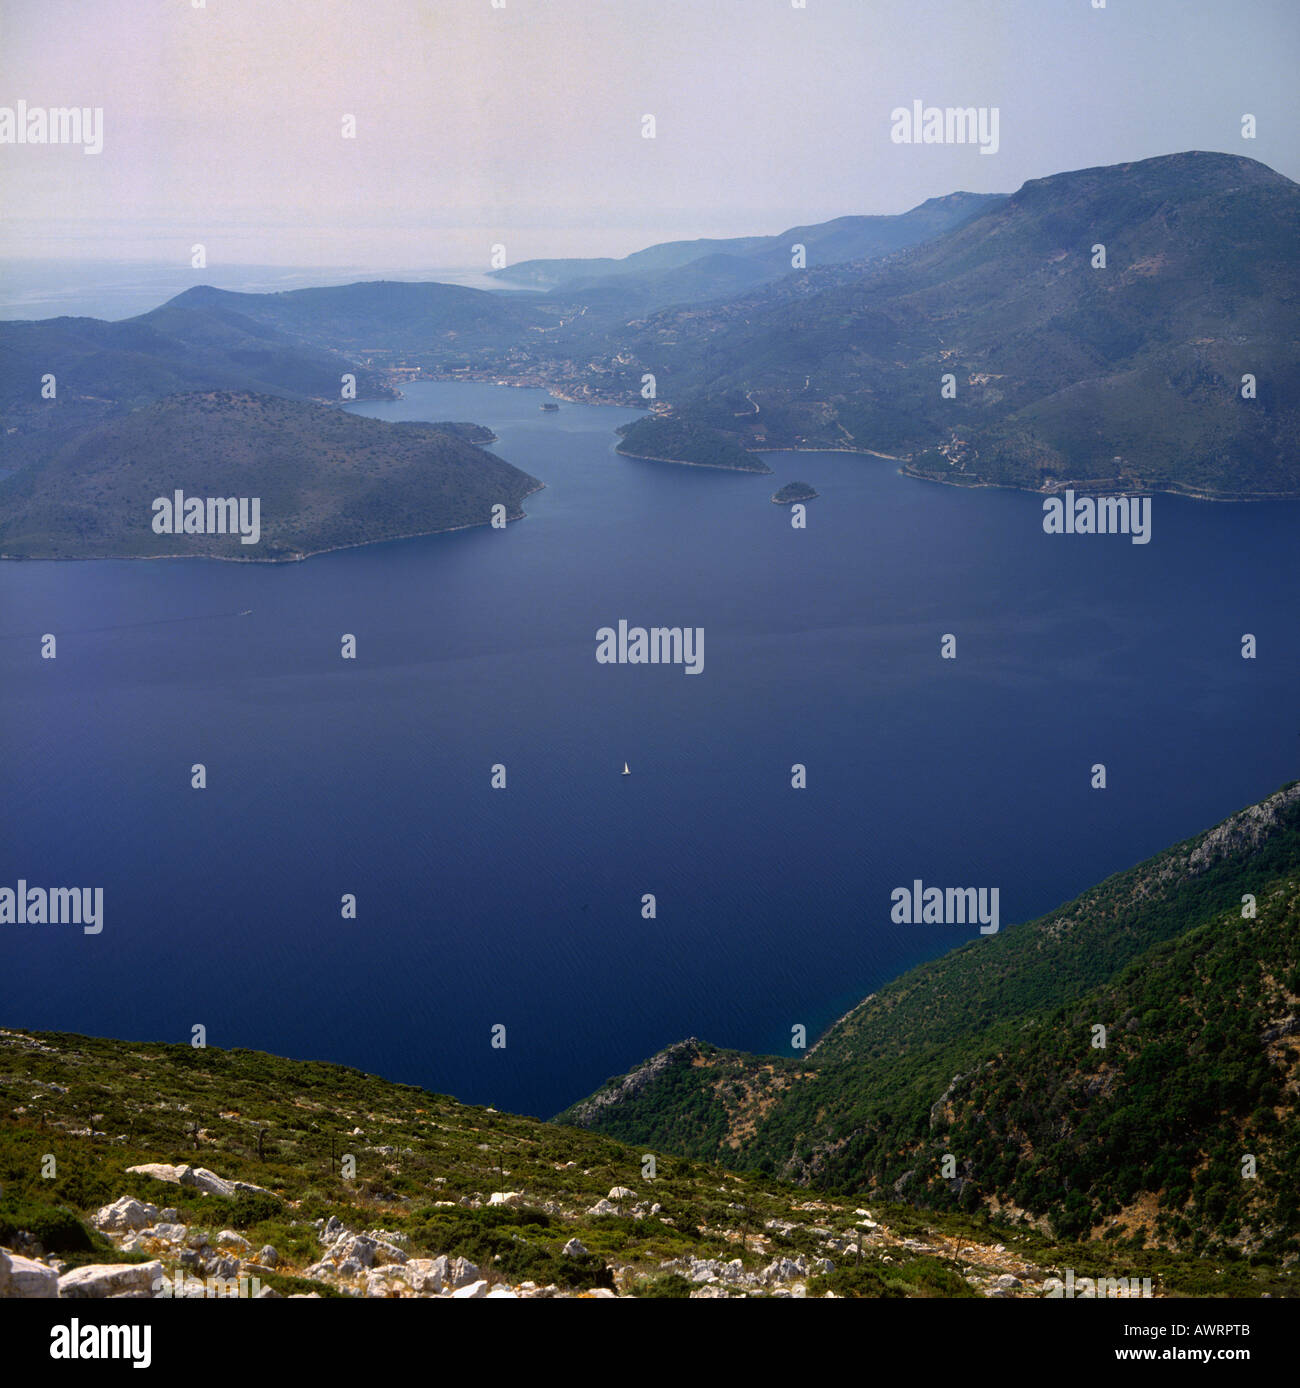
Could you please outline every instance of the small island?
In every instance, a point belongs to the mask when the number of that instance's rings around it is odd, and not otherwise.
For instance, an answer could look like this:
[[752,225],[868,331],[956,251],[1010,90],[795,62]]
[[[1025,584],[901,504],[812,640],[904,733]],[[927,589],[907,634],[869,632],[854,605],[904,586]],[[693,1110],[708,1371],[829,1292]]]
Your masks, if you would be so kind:
[[808,483],[795,481],[788,483],[772,495],[770,499],[773,503],[786,505],[813,499],[819,495]]

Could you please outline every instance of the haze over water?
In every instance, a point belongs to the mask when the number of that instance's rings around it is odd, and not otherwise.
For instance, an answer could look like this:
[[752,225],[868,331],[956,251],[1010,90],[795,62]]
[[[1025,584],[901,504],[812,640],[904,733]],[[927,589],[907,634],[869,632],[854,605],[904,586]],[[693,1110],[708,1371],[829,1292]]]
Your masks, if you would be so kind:
[[[0,1009],[7,1024],[184,1043],[202,1022],[210,1043],[334,1060],[501,1108],[547,1115],[666,1044],[692,1034],[723,1045],[788,1052],[791,1026],[818,1030],[904,967],[975,938],[977,929],[890,924],[890,890],[912,884],[1000,887],[1004,930],[1259,798],[1296,775],[1299,569],[1289,561],[1300,504],[1223,505],[1154,497],[1151,541],[1042,534],[1040,497],[1005,490],[958,491],[897,476],[894,463],[846,454],[772,454],[770,478],[619,459],[612,430],[632,412],[568,404],[542,415],[544,392],[464,383],[414,383],[403,401],[354,407],[380,419],[476,420],[501,435],[495,451],[545,482],[518,523],[338,552],[287,566],[184,561],[0,564],[0,807],[12,868],[33,884],[104,886],[105,927],[97,938],[61,926],[9,927]],[[628,624],[704,627],[704,670],[596,664],[596,629]],[[803,533],[768,496],[790,479],[817,487]],[[58,633],[58,661],[33,659],[42,632]],[[342,893],[358,895],[359,920],[339,919]],[[208,790],[189,789],[193,762],[207,764]],[[339,659],[341,634],[357,635],[358,660]],[[1108,789],[1089,789],[1092,763],[1107,764]],[[1258,636],[1259,659],[1240,659],[1242,633]],[[958,659],[939,660],[942,634],[957,635]],[[808,789],[790,789],[793,763],[807,765]],[[641,919],[642,894],[656,894],[657,920]],[[508,789],[489,788],[496,762],[507,765]],[[495,1023],[507,1025],[507,1049],[490,1048]]]

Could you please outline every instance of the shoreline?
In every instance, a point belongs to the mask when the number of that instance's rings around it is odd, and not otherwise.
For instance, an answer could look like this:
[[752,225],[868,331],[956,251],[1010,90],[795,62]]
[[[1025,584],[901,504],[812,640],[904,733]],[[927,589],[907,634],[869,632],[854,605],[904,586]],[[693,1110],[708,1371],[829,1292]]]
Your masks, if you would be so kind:
[[614,451],[619,456],[649,461],[663,462],[681,466],[704,468],[735,473],[739,475],[750,475],[761,476],[773,474],[773,469],[766,467],[762,470],[756,469],[730,467],[726,465],[699,463],[686,460],[634,453],[617,446]]
[[[951,477],[923,472],[914,467],[911,455],[893,455],[863,446],[821,445],[804,443],[744,450],[763,464],[762,468],[745,468],[632,452],[616,444],[613,451],[620,457],[755,476],[772,476],[775,470],[762,461],[765,454],[792,453],[835,453],[871,457],[900,464],[896,475],[944,486],[972,490],[992,488],[1016,491],[1043,498],[1061,495],[1068,489],[1090,493],[1113,492],[1175,496],[1190,500],[1242,504],[1272,501],[1300,501],[1300,492],[1224,493],[1173,484],[1162,486],[1124,484],[1120,479],[1073,479],[1037,488],[1012,483],[980,480],[958,481]],[[180,559],[207,559],[219,562],[263,564],[298,563],[320,555],[396,541],[453,533],[492,524],[483,521],[355,541],[275,558],[191,553],[167,554],[24,555],[0,553],[0,562],[80,562],[90,560],[144,561]],[[412,379],[440,384],[460,381],[523,389],[539,389],[569,404],[626,409],[637,408],[619,400],[577,396],[564,388],[542,381],[512,380],[486,373],[472,375],[424,375]],[[500,442],[500,435],[483,425],[491,437],[472,446],[490,447]],[[520,503],[548,485],[541,481],[519,497]],[[507,521],[527,519],[521,505],[521,514]],[[398,399],[408,398],[400,388],[395,387]]]
[[1048,488],[1032,488],[1004,482],[980,481],[963,483],[916,471],[905,465],[898,469],[899,475],[960,489],[974,490],[992,488],[1017,491],[1044,498],[1063,495],[1067,489],[1093,494],[1105,492],[1118,492],[1128,495],[1156,495],[1175,496],[1191,500],[1244,504],[1272,501],[1300,501],[1300,492],[1237,494],[1218,493],[1181,488],[1177,486],[1157,486],[1146,484],[1126,484],[1118,479],[1072,479]]
[[431,374],[403,378],[406,384],[419,383],[465,383],[484,384],[519,389],[533,389],[542,390],[567,403],[633,410],[648,414],[654,413],[641,403],[633,404],[621,398],[592,394],[580,395],[571,393],[575,388],[572,384],[558,385],[540,378],[527,380],[506,378],[489,371],[477,371],[473,373]]
[[[787,452],[840,453],[874,457],[899,463],[898,473],[909,478],[960,488],[1001,488],[1043,497],[1057,494],[1069,488],[1094,492],[1109,487],[1119,491],[1179,496],[1194,500],[1246,503],[1261,501],[1300,500],[1300,491],[1241,494],[1220,493],[1176,486],[1140,485],[1126,488],[1108,479],[1070,480],[1057,484],[1051,489],[1036,488],[1003,482],[954,482],[943,477],[911,470],[912,455],[893,455],[863,446],[853,447],[828,445],[820,446],[805,443],[745,450],[761,458],[763,454]],[[443,382],[463,380],[527,389],[541,389],[569,403],[632,409],[637,407],[620,400],[577,396],[543,380],[520,381],[485,375],[423,376],[416,379]],[[627,452],[616,446],[615,451],[621,456],[745,474],[751,470]]]
[[[1015,491],[1044,498],[1061,495],[1068,489],[1087,493],[1118,492],[1128,495],[1168,495],[1191,500],[1240,504],[1275,501],[1300,501],[1300,492],[1220,493],[1172,485],[1126,484],[1119,479],[1072,479],[1055,484],[1049,488],[1033,488],[1008,482],[980,481],[959,482],[936,474],[930,474],[913,469],[907,456],[886,454],[869,448],[825,447],[803,444],[753,450],[756,456],[781,453],[835,453],[873,457],[902,464],[896,469],[897,475],[959,489],[975,490],[991,488]],[[745,473],[750,470],[628,453],[615,448],[623,456]]]
[[[364,540],[276,558],[261,558],[203,554],[132,555],[86,555],[82,556],[34,555],[11,555],[0,553],[0,562],[138,562],[146,562],[176,559],[271,565],[297,563],[326,554],[404,540],[458,532],[492,525],[489,520]],[[546,487],[547,483],[541,482],[519,497],[520,502]],[[528,518],[521,505],[521,515],[507,518],[507,524]]]
[[[1096,492],[1104,488],[1131,493],[1179,496],[1193,500],[1241,503],[1268,501],[1300,501],[1300,491],[1236,494],[1215,492],[1175,485],[1161,486],[1142,484],[1126,487],[1112,479],[1074,479],[1062,482],[1049,489],[992,481],[956,482],[939,475],[920,472],[912,469],[912,455],[893,455],[863,446],[811,445],[804,443],[745,450],[758,457],[771,453],[839,453],[873,457],[899,463],[898,473],[909,478],[959,488],[998,488],[1047,498],[1070,489]],[[543,380],[519,381],[493,376],[456,376],[425,376],[418,379],[442,382],[467,380],[526,389],[542,389],[569,403],[628,409],[638,408],[619,399],[575,395]],[[617,446],[614,451],[620,456],[746,474],[751,470],[666,457],[627,452]]]

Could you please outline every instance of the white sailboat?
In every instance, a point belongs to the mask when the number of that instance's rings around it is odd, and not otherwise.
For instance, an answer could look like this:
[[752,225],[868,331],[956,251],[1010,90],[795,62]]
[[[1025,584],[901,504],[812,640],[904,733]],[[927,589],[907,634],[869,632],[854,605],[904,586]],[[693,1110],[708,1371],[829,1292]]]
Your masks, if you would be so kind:
[[626,776],[630,775],[630,770],[627,762],[625,761],[623,770],[622,775]]

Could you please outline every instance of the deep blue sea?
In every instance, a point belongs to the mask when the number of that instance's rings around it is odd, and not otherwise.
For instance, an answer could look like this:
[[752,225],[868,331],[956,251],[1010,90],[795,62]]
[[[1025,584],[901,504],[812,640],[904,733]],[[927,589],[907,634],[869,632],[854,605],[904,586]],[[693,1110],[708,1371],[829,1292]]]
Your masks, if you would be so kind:
[[[1154,497],[1151,541],[1043,534],[1040,498],[1008,490],[957,490],[902,478],[890,461],[838,453],[770,454],[771,478],[618,458],[613,430],[630,412],[569,404],[543,415],[544,392],[464,383],[417,383],[402,402],[355,407],[378,418],[477,420],[500,434],[495,451],[545,482],[518,523],[338,552],[288,566],[185,561],[0,564],[0,884],[103,886],[106,924],[98,937],[51,925],[0,927],[0,1024],[183,1043],[200,1022],[210,1043],[337,1061],[501,1108],[547,1116],[666,1044],[692,1034],[728,1046],[788,1052],[794,1023],[810,1035],[900,970],[975,937],[975,928],[891,924],[890,891],[899,885],[998,886],[1005,929],[1258,799],[1300,773],[1299,504],[1227,505]],[[596,664],[596,629],[628,624],[704,627],[704,668]],[[803,532],[768,496],[795,478],[817,487]],[[340,919],[341,894],[357,894],[359,919]],[[191,763],[207,764],[208,789],[190,789]],[[58,634],[57,660],[39,659],[44,632]],[[359,659],[340,659],[341,634],[356,634]],[[1106,764],[1108,788],[1090,789],[1093,762]],[[1240,658],[1244,632],[1258,637],[1258,659]],[[957,659],[939,659],[943,634],[957,636]],[[490,789],[492,764],[507,766],[507,789]],[[807,789],[791,789],[792,764],[807,766]]]

